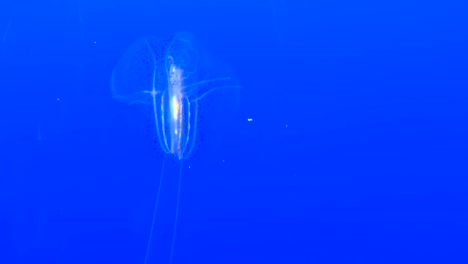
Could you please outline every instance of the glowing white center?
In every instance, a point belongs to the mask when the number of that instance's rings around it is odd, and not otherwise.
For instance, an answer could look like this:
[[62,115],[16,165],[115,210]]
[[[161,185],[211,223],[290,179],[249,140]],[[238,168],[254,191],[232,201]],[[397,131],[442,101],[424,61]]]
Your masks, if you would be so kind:
[[177,120],[178,118],[179,113],[180,109],[180,107],[177,99],[176,96],[173,96],[173,101],[172,99],[173,107],[173,116],[174,120]]

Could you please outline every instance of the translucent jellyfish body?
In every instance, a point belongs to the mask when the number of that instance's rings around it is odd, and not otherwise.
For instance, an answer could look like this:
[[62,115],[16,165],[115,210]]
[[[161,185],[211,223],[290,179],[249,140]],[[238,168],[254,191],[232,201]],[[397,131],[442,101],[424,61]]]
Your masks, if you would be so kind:
[[213,91],[223,89],[238,89],[239,87],[233,78],[221,67],[215,65],[208,55],[196,47],[194,38],[189,33],[178,33],[163,39],[148,37],[137,40],[125,53],[113,71],[111,81],[111,86],[113,98],[132,104],[137,103],[147,104],[151,106],[156,140],[163,152],[171,155],[180,160],[190,157],[197,142],[197,133],[199,118],[199,102],[210,95]]

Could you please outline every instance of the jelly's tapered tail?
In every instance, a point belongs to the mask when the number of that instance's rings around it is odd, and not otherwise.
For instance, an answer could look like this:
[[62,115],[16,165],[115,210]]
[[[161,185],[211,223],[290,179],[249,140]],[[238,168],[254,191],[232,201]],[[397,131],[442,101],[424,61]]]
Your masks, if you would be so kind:
[[152,222],[150,231],[148,243],[146,252],[145,261],[144,263],[147,264],[150,248],[154,227],[157,211],[159,199],[161,191],[162,182],[166,158],[163,158],[162,167],[159,182],[158,188],[155,205]]
[[179,178],[178,188],[177,201],[175,218],[173,235],[172,242],[170,258],[170,260],[169,264],[171,264],[172,263],[174,247],[176,234],[177,222],[179,207],[180,196],[181,184],[182,175],[183,163],[181,159],[180,163],[180,167]]

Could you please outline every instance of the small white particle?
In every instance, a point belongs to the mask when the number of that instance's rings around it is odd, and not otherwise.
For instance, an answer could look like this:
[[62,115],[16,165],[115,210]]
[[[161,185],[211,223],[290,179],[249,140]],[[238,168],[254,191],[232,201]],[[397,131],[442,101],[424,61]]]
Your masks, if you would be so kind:
[[289,125],[286,125],[286,129],[288,126]]
[[224,163],[225,161],[226,160],[221,161]]
[[94,44],[96,44],[96,41],[94,41]]
[[188,166],[189,170],[191,167],[192,166]]
[[61,100],[59,99],[61,98],[57,98],[57,101]]
[[253,121],[253,119],[249,118],[248,120],[249,122]]

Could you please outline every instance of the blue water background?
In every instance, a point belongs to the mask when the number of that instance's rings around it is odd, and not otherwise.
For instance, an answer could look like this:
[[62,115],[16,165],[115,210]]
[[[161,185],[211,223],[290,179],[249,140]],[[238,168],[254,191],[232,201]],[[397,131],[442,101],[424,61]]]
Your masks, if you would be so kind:
[[468,66],[467,5],[462,1],[287,1],[281,0],[259,1],[232,0],[218,1],[77,1],[1,1],[0,13],[0,263],[143,263],[162,159],[157,157],[146,136],[142,110],[111,99],[110,78],[112,70],[131,43],[142,36],[153,35],[163,37],[178,31],[191,31],[221,61],[229,66],[242,86],[238,111],[218,131],[215,123],[225,118],[213,110],[207,123],[211,127],[198,156],[184,172],[173,263],[468,263],[468,167],[467,162]]

